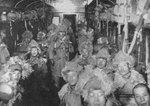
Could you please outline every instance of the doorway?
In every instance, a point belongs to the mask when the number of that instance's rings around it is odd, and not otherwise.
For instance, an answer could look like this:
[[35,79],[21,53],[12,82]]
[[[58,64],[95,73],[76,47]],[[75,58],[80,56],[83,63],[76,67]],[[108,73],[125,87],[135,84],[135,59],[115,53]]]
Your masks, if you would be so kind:
[[71,61],[76,55],[78,46],[77,47],[77,42],[76,29],[76,14],[65,14],[64,13],[63,18],[69,20],[71,23],[71,27],[73,31],[73,34],[70,34],[70,41],[71,41],[74,48],[74,53],[69,53],[69,57]]
[[73,31],[73,33],[76,33],[76,14],[64,14],[63,17],[64,18],[68,19],[71,23],[71,27]]

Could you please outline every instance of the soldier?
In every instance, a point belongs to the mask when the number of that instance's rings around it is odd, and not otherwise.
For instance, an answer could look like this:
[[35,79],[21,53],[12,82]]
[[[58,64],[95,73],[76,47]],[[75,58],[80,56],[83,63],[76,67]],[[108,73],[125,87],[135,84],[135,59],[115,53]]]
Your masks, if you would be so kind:
[[61,100],[62,101],[65,103],[65,106],[82,106],[81,101],[81,97],[80,93],[75,90],[76,84],[78,81],[79,76],[80,72],[82,69],[83,68],[74,62],[68,62],[65,66],[65,68],[63,68],[62,73],[62,75],[64,79],[64,80],[68,83],[64,85],[59,92],[60,93],[58,93]]
[[[114,85],[117,89],[118,87],[119,92],[122,94],[131,95],[132,93],[133,88],[138,84],[141,83],[146,83],[146,82],[141,74],[140,74],[136,71],[134,69],[134,65],[135,61],[133,57],[132,56],[125,53],[121,51],[119,51],[115,56],[114,61],[113,59],[113,64],[117,65],[117,69],[115,73]],[[127,98],[125,99],[130,99],[133,97],[131,96]],[[124,105],[125,103],[124,101],[123,103],[124,99],[122,102]]]
[[41,50],[37,44],[38,43],[33,43],[35,42],[31,43],[30,44],[28,48],[29,56],[27,60],[29,64],[30,63],[32,67],[35,71],[31,74],[31,76],[27,81],[27,87],[30,87],[28,88],[27,89],[30,96],[31,94],[31,98],[33,98],[33,100],[37,101],[41,101],[40,100],[42,89],[44,91],[49,91],[49,88],[47,87],[46,80],[46,76],[48,72],[46,63],[47,61],[48,60],[42,57],[41,56]]
[[39,31],[37,35],[37,42],[39,45],[42,52],[41,55],[44,57],[48,57],[48,53],[47,52],[48,46],[46,32],[44,31]]
[[56,37],[58,33],[58,26],[54,25],[56,24],[52,24],[48,27],[48,31],[49,31],[47,35],[48,37],[47,41],[48,45],[48,50],[49,58],[52,62],[54,55],[54,46]]
[[137,104],[137,106],[149,106],[150,104],[150,98],[149,89],[147,85],[140,83],[142,84],[138,84],[133,88],[133,92],[135,100]]
[[92,56],[93,51],[93,47],[92,43],[88,40],[83,42],[78,46],[80,47],[78,47],[80,55],[78,56],[75,57],[77,58],[73,59],[79,64],[84,67],[87,65],[92,64],[93,64],[94,60],[94,58]]
[[28,51],[28,47],[31,42],[37,42],[31,38],[33,38],[33,36],[32,32],[31,32],[28,30],[26,31],[22,34],[22,42],[19,44],[17,45],[19,45],[18,50],[19,51],[23,52],[27,52]]
[[4,37],[6,37],[5,30],[1,30],[0,33],[0,68],[1,66],[2,65],[4,64],[9,60],[10,56],[10,55],[6,45],[5,45],[3,41]]
[[47,60],[48,59],[42,58],[40,54],[41,54],[41,50],[36,42],[32,42],[32,44],[31,42],[28,48],[28,51],[30,54],[28,61],[30,63],[34,70],[38,70],[34,73],[37,73],[39,77],[40,75],[40,74],[44,74],[42,75],[41,76],[45,77],[43,76],[45,76],[47,72],[47,68],[46,64]]
[[83,95],[84,100],[88,105],[86,106],[112,106],[113,103],[114,102],[109,100],[109,96],[107,96],[111,94],[116,90],[112,89],[113,87],[113,80],[104,72],[100,69],[98,68],[94,68],[94,70],[92,66],[86,66],[85,71],[80,75],[79,80],[76,86],[76,89],[81,92],[82,97]]
[[87,41],[87,40],[91,42],[92,43],[93,43],[94,37],[93,38],[94,32],[95,31],[91,28],[87,28],[87,25],[83,25],[81,29],[78,33],[79,34],[78,37],[78,45],[80,46],[82,42]]
[[96,55],[95,53],[95,57],[97,64],[97,66],[101,69],[105,67],[106,67],[107,63],[110,61],[110,57],[111,57],[109,53],[107,48],[103,48],[100,50],[99,51]]
[[69,53],[73,51],[69,51],[71,50],[69,49],[71,45],[70,45],[71,43],[69,39],[69,36],[65,34],[67,33],[64,31],[66,31],[63,27],[63,26],[56,27],[56,25],[52,25],[51,27],[53,27],[51,28],[55,30],[51,31],[52,33],[50,39],[49,47],[48,51],[49,53],[49,57],[53,64],[52,67],[52,75],[55,82],[55,86],[58,88],[60,87],[61,75],[61,71],[64,67],[66,62],[69,61]]

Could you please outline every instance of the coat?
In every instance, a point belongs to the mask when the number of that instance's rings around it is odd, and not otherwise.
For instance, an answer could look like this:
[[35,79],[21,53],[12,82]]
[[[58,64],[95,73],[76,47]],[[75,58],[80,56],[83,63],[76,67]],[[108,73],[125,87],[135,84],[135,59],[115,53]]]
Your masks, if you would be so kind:
[[0,65],[4,64],[4,62],[5,64],[8,59],[9,59],[10,55],[8,50],[5,44],[0,44]]

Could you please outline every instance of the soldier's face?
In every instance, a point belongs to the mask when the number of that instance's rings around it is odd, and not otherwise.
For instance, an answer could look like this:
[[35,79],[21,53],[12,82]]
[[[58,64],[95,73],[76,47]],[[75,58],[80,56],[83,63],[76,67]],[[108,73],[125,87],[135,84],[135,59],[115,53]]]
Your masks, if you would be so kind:
[[99,38],[98,40],[97,38],[97,43],[100,44],[102,44],[102,40]]
[[19,80],[21,75],[19,71],[20,70],[16,70],[12,72],[14,73],[11,74],[12,79],[17,80]]
[[138,105],[141,106],[149,106],[150,104],[149,105],[150,101],[150,96],[146,88],[144,87],[139,87],[133,90],[135,91],[132,93],[134,93],[135,99]]
[[31,55],[33,56],[37,56],[38,54],[38,49],[36,48],[32,48],[31,51]]
[[52,34],[54,33],[54,29],[51,29],[49,33]]
[[78,76],[76,72],[71,72],[68,74],[68,78],[67,79],[69,84],[71,85],[75,85],[76,84],[78,80]]
[[89,56],[89,53],[87,49],[83,49],[82,52],[82,56],[85,58]]
[[97,66],[100,68],[102,68],[106,66],[106,60],[102,58],[98,58],[97,61]]
[[30,38],[26,38],[25,41],[26,42],[28,43],[32,40]]
[[118,66],[118,70],[120,75],[122,75],[122,77],[127,78],[129,78],[131,73],[129,67],[129,65],[125,62],[121,62]]
[[106,99],[103,91],[101,90],[93,90],[89,92],[88,97],[88,103],[92,106],[105,106]]

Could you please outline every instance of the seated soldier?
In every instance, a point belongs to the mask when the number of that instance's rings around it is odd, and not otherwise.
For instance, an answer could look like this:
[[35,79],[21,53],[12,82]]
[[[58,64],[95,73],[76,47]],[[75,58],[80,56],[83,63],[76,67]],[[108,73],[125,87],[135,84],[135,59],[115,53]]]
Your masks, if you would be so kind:
[[[120,51],[115,57],[113,61],[115,65],[116,63],[117,65],[117,71],[115,73],[114,83],[114,87],[118,89],[118,92],[121,94],[119,95],[124,97],[123,98],[121,97],[120,96],[120,100],[124,106],[125,105],[129,103],[126,102],[130,102],[130,99],[132,99],[132,96],[129,95],[132,95],[132,90],[137,84],[142,83],[146,83],[146,82],[141,74],[134,70],[133,65],[134,67],[134,61],[135,61],[133,57]],[[126,95],[126,96],[122,96],[124,95]]]
[[100,89],[92,88],[94,89],[90,89],[88,96],[88,101],[87,99],[88,103],[88,106],[106,106],[106,99],[103,91]]
[[61,103],[65,104],[65,106],[82,106],[81,102],[81,98],[80,93],[78,93],[75,89],[76,84],[78,81],[79,74],[82,69],[82,67],[78,65],[74,62],[68,62],[64,68],[63,67],[62,73],[63,79],[68,83],[64,85],[61,89],[58,94],[60,98],[61,102],[62,101]]
[[[81,80],[85,80],[80,82],[85,85],[83,86],[82,90],[82,93],[81,93],[84,99],[84,100],[87,104],[87,106],[113,106],[114,103],[116,105],[114,106],[118,106],[117,102],[113,100],[116,100],[114,99],[113,99],[109,96],[113,93],[114,89],[112,89],[113,85],[113,80],[108,76],[107,75],[107,74],[97,68],[96,69],[95,68],[91,74],[93,75],[87,76],[85,75],[86,78],[80,79]],[[89,78],[86,77],[91,77]]]
[[147,85],[140,83],[141,84],[137,84],[133,89],[133,93],[135,100],[137,104],[136,106],[150,106],[150,98],[149,89]]
[[114,76],[114,69],[111,62],[111,57],[109,53],[107,48],[101,48],[103,49],[99,50],[100,51],[93,56],[93,57],[95,61],[95,63],[94,63],[96,67],[100,69],[101,70],[102,70],[109,76],[113,78]]

